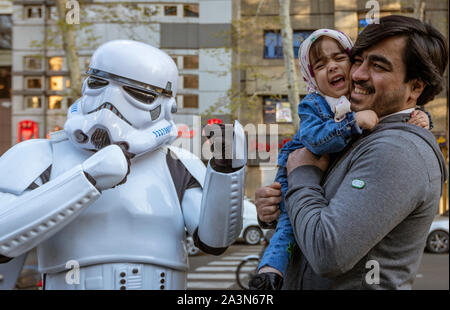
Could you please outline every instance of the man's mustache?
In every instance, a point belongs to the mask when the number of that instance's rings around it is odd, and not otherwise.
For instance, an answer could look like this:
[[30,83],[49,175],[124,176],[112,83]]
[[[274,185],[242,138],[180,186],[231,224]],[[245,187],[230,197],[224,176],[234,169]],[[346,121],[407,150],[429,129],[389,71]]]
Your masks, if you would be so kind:
[[374,87],[367,84],[366,82],[352,81],[353,85],[353,86],[357,85],[364,90],[368,92],[370,93],[368,94],[374,93],[375,91]]

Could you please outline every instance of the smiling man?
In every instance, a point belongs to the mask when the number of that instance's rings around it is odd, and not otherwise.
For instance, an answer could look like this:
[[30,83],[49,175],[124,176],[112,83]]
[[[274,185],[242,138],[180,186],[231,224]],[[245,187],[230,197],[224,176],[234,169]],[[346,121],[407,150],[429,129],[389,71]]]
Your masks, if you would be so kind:
[[[284,289],[411,289],[422,255],[428,230],[435,214],[447,175],[444,159],[432,134],[427,130],[407,123],[416,105],[424,105],[442,90],[443,74],[447,65],[448,49],[445,39],[436,29],[415,19],[402,16],[389,16],[380,19],[380,23],[367,26],[357,39],[351,55],[351,105],[353,111],[374,110],[380,119],[379,123],[371,132],[366,132],[336,157],[330,167],[328,156],[316,157],[305,148],[292,152],[287,164],[289,190],[285,202],[297,243],[293,250],[285,280]],[[260,220],[269,222],[276,218],[276,208],[279,192],[276,186],[260,188],[256,193],[256,203]]]

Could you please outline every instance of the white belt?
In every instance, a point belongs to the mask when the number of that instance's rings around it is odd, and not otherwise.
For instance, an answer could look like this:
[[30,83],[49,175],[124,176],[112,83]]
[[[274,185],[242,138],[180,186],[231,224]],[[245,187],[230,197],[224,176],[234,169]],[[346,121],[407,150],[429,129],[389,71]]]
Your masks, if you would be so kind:
[[70,269],[64,272],[44,274],[44,289],[47,290],[144,290],[182,290],[187,288],[186,277],[186,272],[153,265],[145,264],[113,263],[115,264],[102,264]]

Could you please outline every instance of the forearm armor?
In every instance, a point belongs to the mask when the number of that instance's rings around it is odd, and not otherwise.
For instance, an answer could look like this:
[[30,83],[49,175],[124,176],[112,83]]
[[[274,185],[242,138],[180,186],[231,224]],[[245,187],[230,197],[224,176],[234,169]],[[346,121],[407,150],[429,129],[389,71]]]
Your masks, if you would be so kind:
[[221,173],[216,171],[208,164],[203,192],[198,232],[198,237],[202,243],[211,248],[225,248],[234,243],[242,228],[242,218],[244,191],[245,171],[245,166],[235,172],[229,173]]
[[59,176],[53,180],[31,191],[26,192],[20,196],[16,196],[8,193],[0,193],[0,255],[8,257],[16,257],[26,252],[53,235],[74,219],[80,213],[100,197],[100,193],[91,183],[86,176],[81,165],[79,165]]

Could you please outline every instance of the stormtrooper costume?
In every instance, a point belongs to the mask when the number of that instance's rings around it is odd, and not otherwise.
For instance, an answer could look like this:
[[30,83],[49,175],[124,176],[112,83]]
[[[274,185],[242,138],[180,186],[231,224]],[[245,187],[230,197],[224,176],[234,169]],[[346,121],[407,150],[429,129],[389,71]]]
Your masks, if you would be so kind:
[[185,238],[187,230],[194,238],[197,246],[205,252],[218,255],[234,242],[241,230],[244,179],[246,162],[244,130],[238,122],[234,124],[232,139],[223,139],[221,146],[233,143],[233,158],[227,161],[214,156],[206,166],[190,152],[169,145],[177,136],[177,130],[171,115],[176,111],[175,97],[177,88],[178,71],[172,59],[161,50],[140,42],[120,40],[105,43],[96,50],[91,60],[88,77],[83,83],[82,96],[69,108],[68,117],[63,130],[52,134],[50,139],[34,139],[17,144],[0,157],[0,262],[0,266],[15,266],[31,248],[37,247],[39,270],[43,275],[44,289],[185,289],[188,264]]

